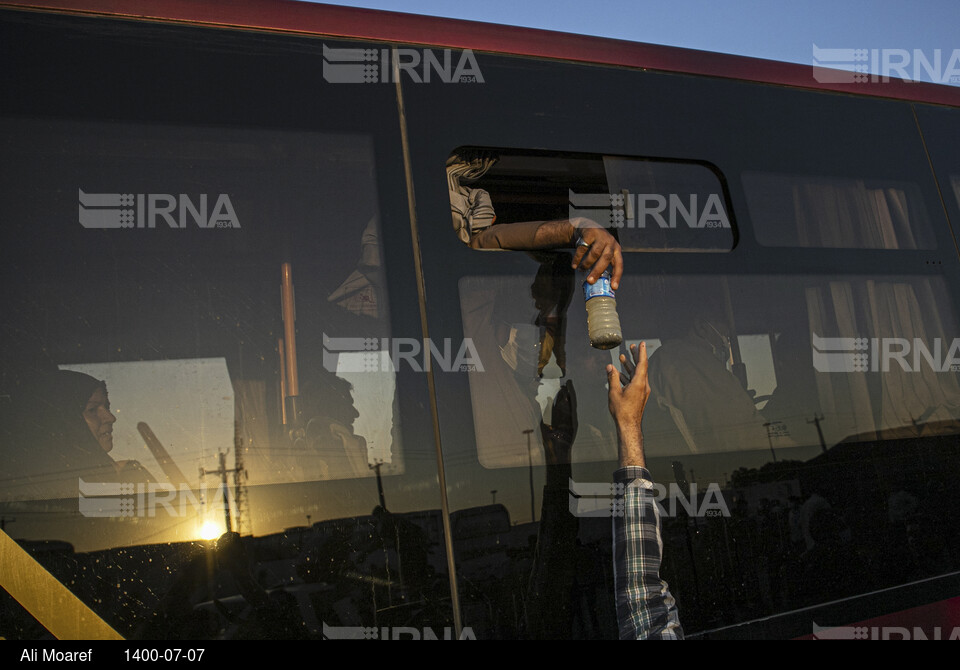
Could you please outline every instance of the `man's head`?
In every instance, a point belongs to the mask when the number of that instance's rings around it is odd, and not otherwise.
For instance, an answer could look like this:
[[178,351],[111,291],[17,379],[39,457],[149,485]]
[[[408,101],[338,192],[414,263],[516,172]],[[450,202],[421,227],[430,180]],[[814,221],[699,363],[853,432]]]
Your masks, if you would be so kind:
[[707,343],[716,358],[725,363],[732,363],[732,353],[728,326],[723,320],[715,318],[698,318],[693,325],[692,331],[695,336]]

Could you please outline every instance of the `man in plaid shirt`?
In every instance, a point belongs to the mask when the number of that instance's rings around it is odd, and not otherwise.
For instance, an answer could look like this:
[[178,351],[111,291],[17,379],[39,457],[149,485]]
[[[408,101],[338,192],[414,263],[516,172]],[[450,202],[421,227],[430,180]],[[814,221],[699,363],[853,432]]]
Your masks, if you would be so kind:
[[618,492],[622,494],[623,516],[613,515],[614,551],[614,573],[619,634],[621,639],[683,639],[676,603],[665,582],[659,577],[662,549],[659,512],[650,475],[646,469],[641,424],[642,416],[650,391],[647,375],[647,353],[645,343],[631,346],[633,361],[621,354],[620,360],[625,372],[623,378],[630,377],[626,387],[621,384],[621,374],[612,364],[606,367],[609,385],[609,408],[617,427],[620,468],[614,473]]

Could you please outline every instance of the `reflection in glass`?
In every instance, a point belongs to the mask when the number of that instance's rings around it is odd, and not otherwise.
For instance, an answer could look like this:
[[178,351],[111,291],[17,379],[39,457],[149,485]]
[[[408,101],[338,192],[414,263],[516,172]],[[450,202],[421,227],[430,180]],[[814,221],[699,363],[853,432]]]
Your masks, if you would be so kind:
[[527,285],[535,290],[545,282],[541,279],[530,285],[523,277],[465,277],[459,282],[465,337],[472,338],[484,370],[468,372],[479,460],[485,468],[502,468],[544,464],[542,450],[535,438],[532,443],[535,448],[528,450],[527,430],[537,429],[542,420],[550,424],[552,402],[565,379],[572,379],[576,385],[580,428],[575,460],[601,461],[614,457],[616,448],[614,427],[606,410],[605,365],[616,360],[619,351],[599,351],[590,347],[586,334],[586,321],[583,309],[563,310],[564,337],[555,337],[553,329],[543,317],[536,301],[531,298],[527,304],[518,299],[518,288]]
[[[956,569],[955,540],[943,529],[956,527],[947,487],[956,469],[956,435],[960,433],[960,323],[945,280],[934,276],[713,275],[626,276],[617,297],[627,345],[644,339],[649,345],[652,394],[644,418],[643,431],[649,470],[665,491],[664,572],[693,631],[851,596]],[[478,465],[471,469],[460,454],[448,455],[448,473],[475,483],[455,489],[454,505],[495,487],[481,533],[478,508],[469,508],[473,525],[453,529],[463,576],[486,584],[481,594],[466,590],[465,603],[495,602],[494,620],[509,619],[511,585],[530,585],[522,596],[525,615],[513,634],[535,637],[545,629],[541,606],[557,614],[548,624],[578,633],[595,623],[582,598],[609,596],[596,572],[609,564],[609,519],[577,517],[569,481],[607,483],[615,466],[615,437],[607,409],[602,360],[587,346],[581,309],[567,312],[564,366],[553,356],[538,375],[544,330],[537,327],[538,308],[521,287],[533,285],[532,275],[463,276],[459,286],[465,336],[472,337],[489,373],[468,375]],[[566,467],[551,462],[550,434],[535,429],[555,419],[554,399],[569,379],[576,389],[578,428]],[[555,561],[559,555],[579,566],[573,581]],[[557,579],[557,590],[544,590],[544,565]],[[441,413],[453,411],[440,396]]]
[[[383,251],[372,136],[360,134],[88,122],[6,119],[0,129],[4,175],[18,175],[6,187],[25,196],[2,199],[0,219],[19,223],[4,229],[3,268],[19,287],[3,294],[5,339],[0,395],[0,451],[6,464],[0,479],[0,512],[7,530],[80,597],[126,636],[174,639],[205,637],[319,637],[327,625],[399,625],[414,616],[420,625],[449,626],[451,610],[432,441],[422,441],[429,458],[406,459],[399,416],[401,402],[422,405],[423,384],[394,367],[388,354],[393,320],[386,277],[392,261]],[[89,393],[79,399],[68,441],[51,406],[53,395],[32,393],[37,380],[75,370],[106,381],[110,402],[92,402],[97,434],[83,416]],[[201,226],[192,211],[230,199],[231,226]],[[88,476],[87,463],[62,467],[46,450],[62,448],[67,454],[89,453],[111,477]],[[286,332],[279,287],[285,263],[296,278],[290,333]],[[30,615],[21,612],[3,622],[33,632]],[[130,208],[133,226],[83,225],[116,219]],[[55,490],[32,486],[40,475],[65,485]],[[294,344],[296,381],[282,361]],[[79,206],[96,211],[77,220]],[[111,454],[100,445],[110,434]],[[286,400],[297,397],[293,414]]]

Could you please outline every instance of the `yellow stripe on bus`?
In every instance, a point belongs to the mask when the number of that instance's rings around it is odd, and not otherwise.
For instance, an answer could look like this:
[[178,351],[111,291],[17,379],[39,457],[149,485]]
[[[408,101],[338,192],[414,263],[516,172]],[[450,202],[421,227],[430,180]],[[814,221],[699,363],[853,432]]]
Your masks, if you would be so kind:
[[80,600],[4,532],[0,530],[0,586],[14,598],[40,623],[59,640],[120,640],[125,639]]

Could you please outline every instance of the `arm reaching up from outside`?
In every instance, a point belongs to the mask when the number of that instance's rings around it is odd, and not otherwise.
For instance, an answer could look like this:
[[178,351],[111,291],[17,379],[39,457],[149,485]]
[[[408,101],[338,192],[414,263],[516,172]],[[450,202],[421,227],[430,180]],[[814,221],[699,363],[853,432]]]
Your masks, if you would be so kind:
[[615,473],[616,490],[622,497],[622,516],[617,507],[613,517],[614,551],[614,575],[618,624],[621,639],[683,639],[676,602],[659,574],[663,547],[661,535],[660,513],[650,475],[646,468],[641,426],[642,416],[650,391],[647,375],[647,355],[645,343],[631,346],[632,362],[621,354],[620,361],[629,380],[625,387],[621,382],[621,373],[612,365],[607,365],[609,409],[617,427],[620,468]]

